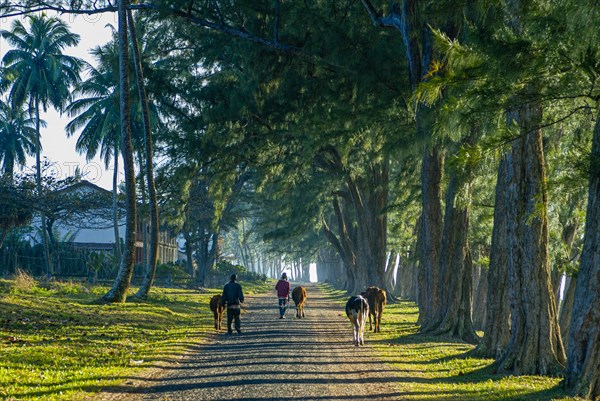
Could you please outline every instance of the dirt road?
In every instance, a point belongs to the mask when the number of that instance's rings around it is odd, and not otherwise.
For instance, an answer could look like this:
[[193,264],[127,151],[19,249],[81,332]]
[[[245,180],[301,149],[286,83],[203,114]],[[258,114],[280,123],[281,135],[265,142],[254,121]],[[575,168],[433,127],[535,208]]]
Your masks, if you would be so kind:
[[131,381],[126,385],[101,393],[105,400],[332,400],[387,400],[402,399],[402,395],[395,388],[393,382],[399,378],[389,367],[371,356],[369,345],[359,348],[353,347],[351,328],[342,308],[328,300],[315,286],[309,286],[305,319],[297,319],[292,305],[285,319],[279,320],[275,296],[249,296],[246,300],[246,308],[242,313],[242,334],[229,336],[224,334],[215,335],[209,342],[195,348],[177,365],[164,369],[159,375],[142,381]]

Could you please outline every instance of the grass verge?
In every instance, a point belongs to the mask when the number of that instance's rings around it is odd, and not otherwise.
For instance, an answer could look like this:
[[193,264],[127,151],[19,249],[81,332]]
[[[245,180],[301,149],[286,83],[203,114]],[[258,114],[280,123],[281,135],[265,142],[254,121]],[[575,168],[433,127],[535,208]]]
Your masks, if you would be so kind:
[[[78,400],[109,386],[114,386],[141,369],[155,367],[181,356],[192,346],[199,343],[214,330],[212,316],[208,306],[209,298],[221,291],[216,289],[201,293],[193,290],[154,288],[146,301],[134,301],[123,304],[100,304],[96,302],[109,288],[103,287],[88,288],[76,283],[55,283],[49,288],[43,288],[34,283],[24,286],[11,281],[0,280],[0,400]],[[263,284],[243,282],[244,292],[248,294],[270,290],[272,286],[270,282]]]
[[[404,393],[404,400],[424,401],[428,400],[445,401],[455,400],[466,401],[551,401],[573,401],[581,399],[568,396],[560,384],[561,378],[540,376],[511,376],[496,374],[492,365],[493,360],[478,357],[473,351],[475,346],[455,340],[419,335],[417,323],[418,309],[414,302],[400,301],[402,302],[387,305],[382,318],[382,333],[365,333],[365,341],[377,357],[394,367],[398,374],[397,387],[399,392]],[[321,289],[332,299],[343,305],[348,298],[346,294],[327,285],[320,285]]]

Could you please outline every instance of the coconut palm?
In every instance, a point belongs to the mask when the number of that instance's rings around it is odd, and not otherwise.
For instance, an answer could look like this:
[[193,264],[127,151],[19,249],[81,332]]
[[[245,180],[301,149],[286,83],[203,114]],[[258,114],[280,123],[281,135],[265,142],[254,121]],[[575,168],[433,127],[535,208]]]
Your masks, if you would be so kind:
[[78,99],[69,104],[66,109],[70,116],[76,116],[66,125],[66,131],[69,136],[74,134],[77,130],[82,129],[76,144],[76,150],[81,153],[85,153],[88,160],[93,159],[99,152],[107,170],[112,159],[113,163],[113,218],[115,241],[115,255],[118,261],[121,257],[120,238],[118,226],[117,190],[118,166],[120,142],[119,111],[119,101],[117,68],[112,64],[118,59],[118,54],[114,53],[114,45],[108,45],[94,48],[91,52],[98,64],[98,68],[88,65],[87,70],[89,78],[76,87],[74,94]]
[[[3,56],[4,72],[3,89],[10,87],[9,98],[12,104],[17,106],[28,102],[35,115],[36,127],[35,141],[37,190],[41,193],[40,122],[40,106],[45,111],[50,105],[60,111],[70,98],[70,88],[80,81],[80,71],[84,64],[83,60],[63,54],[64,49],[78,44],[80,39],[79,35],[72,33],[64,22],[55,17],[49,17],[43,14],[28,16],[29,31],[20,20],[14,20],[11,30],[1,30],[0,34],[12,48]],[[53,274],[49,253],[48,236],[43,229],[44,245],[48,273]],[[42,226],[45,227],[45,217],[42,213]]]
[[14,174],[15,164],[22,166],[26,164],[26,156],[35,154],[35,120],[21,107],[12,107],[10,104],[0,101],[0,162],[2,162],[2,170],[9,183],[12,183]]

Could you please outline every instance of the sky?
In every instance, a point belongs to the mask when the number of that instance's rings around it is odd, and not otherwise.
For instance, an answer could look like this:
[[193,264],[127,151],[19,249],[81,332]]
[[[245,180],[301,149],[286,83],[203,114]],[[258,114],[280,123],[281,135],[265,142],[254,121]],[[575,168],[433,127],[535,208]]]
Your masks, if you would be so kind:
[[[77,167],[85,174],[85,179],[107,189],[112,189],[112,165],[107,172],[99,156],[88,162],[85,155],[79,155],[75,149],[78,133],[67,139],[64,127],[70,120],[67,115],[62,115],[50,108],[47,113],[42,113],[42,118],[47,122],[47,127],[41,130],[42,157],[46,157],[55,164],[51,172],[61,179],[71,176]],[[116,13],[103,13],[105,14],[79,16],[65,15],[60,17],[70,26],[71,31],[80,35],[81,39],[79,46],[66,49],[64,53],[81,58],[90,63],[94,62],[89,54],[89,49],[108,42],[111,36],[111,29],[105,25],[110,24],[117,27]],[[0,29],[10,30],[13,19],[0,19]],[[2,40],[0,44],[0,59],[9,49],[7,43]],[[33,168],[35,164],[35,159],[31,157],[28,161],[28,167]]]

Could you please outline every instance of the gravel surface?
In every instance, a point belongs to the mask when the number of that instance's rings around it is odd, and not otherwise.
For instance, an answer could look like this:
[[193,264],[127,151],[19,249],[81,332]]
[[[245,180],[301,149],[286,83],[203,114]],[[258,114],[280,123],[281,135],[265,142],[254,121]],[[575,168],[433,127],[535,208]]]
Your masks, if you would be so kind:
[[290,308],[285,319],[278,319],[277,300],[274,295],[248,296],[242,314],[242,335],[214,334],[207,343],[193,348],[186,357],[176,363],[138,378],[132,378],[122,386],[106,390],[95,397],[106,401],[129,400],[370,400],[394,400],[403,398],[393,385],[400,377],[389,366],[373,357],[367,340],[366,346],[357,348],[352,345],[352,331],[342,307],[326,299],[316,286],[309,285],[307,305],[305,309],[306,318],[296,320],[294,306]]

